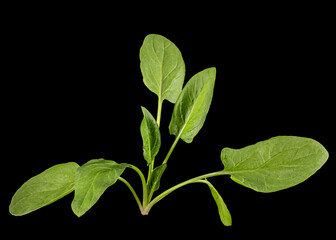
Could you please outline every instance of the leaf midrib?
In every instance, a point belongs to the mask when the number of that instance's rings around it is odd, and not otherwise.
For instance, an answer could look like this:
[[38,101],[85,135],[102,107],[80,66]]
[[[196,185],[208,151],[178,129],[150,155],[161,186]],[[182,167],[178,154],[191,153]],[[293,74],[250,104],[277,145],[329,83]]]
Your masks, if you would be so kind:
[[[235,174],[240,174],[244,173],[255,172],[261,169],[267,169],[278,168],[280,166],[284,166],[291,167],[287,165],[272,165],[268,167],[264,168],[262,168],[271,158],[264,163],[258,167],[253,169],[244,169],[236,171],[225,170],[222,172],[226,172],[232,175]],[[318,153],[312,153],[307,155],[296,159],[297,160],[299,159],[308,157],[312,155],[316,155]],[[305,166],[303,165],[295,165],[298,166]],[[294,158],[290,160],[292,161]],[[272,158],[275,157],[274,155]]]

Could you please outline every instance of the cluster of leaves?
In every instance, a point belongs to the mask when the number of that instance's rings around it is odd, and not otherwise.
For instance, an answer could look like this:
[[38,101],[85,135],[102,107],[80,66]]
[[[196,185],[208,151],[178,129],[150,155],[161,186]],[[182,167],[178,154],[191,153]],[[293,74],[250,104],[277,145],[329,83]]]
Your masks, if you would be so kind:
[[[212,99],[216,75],[216,68],[208,68],[196,74],[183,86],[185,74],[185,65],[180,51],[171,41],[160,35],[151,34],[146,37],[140,50],[141,71],[143,76],[143,80],[148,89],[158,96],[158,107],[156,120],[146,108],[142,106],[143,118],[140,128],[143,144],[143,154],[148,166],[147,180],[141,170],[132,164],[120,163],[103,159],[94,159],[81,166],[73,162],[55,165],[29,180],[21,186],[13,196],[9,209],[11,214],[17,216],[24,215],[50,204],[75,190],[74,198],[71,205],[73,212],[79,217],[86,213],[98,200],[107,188],[119,181],[123,182],[131,191],[143,215],[148,214],[152,207],[170,193],[186,185],[193,183],[202,183],[208,186],[217,206],[220,218],[224,225],[229,226],[233,223],[230,213],[220,194],[208,180],[208,178],[223,175],[231,175],[231,179],[244,186],[259,192],[273,192],[288,188],[303,182],[317,171],[328,160],[328,153],[322,145],[313,139],[293,136],[278,136],[241,149],[224,148],[221,153],[221,159],[224,166],[224,170],[206,174],[190,179],[170,188],[153,198],[154,192],[160,188],[160,181],[167,166],[168,160],[180,138],[187,143],[191,143],[204,124]],[[175,140],[161,164],[155,167],[155,159],[160,149],[161,143],[160,124],[162,104],[165,99],[174,104],[175,103],[169,128],[170,134],[175,135]],[[142,202],[128,181],[120,176],[128,168],[133,169],[140,177],[142,185]]]

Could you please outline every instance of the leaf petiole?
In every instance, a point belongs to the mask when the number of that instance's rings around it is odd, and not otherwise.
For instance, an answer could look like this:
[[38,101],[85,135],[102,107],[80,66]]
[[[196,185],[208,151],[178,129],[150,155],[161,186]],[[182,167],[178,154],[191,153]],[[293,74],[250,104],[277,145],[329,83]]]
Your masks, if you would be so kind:
[[143,207],[146,207],[148,203],[148,189],[146,180],[143,174],[140,169],[133,165],[129,164],[128,163],[128,167],[136,171],[140,177],[142,183],[143,193]]
[[[158,101],[157,116],[156,123],[157,121],[157,126],[160,127],[161,114],[163,101],[161,97],[161,95],[158,96]],[[152,161],[149,165],[147,181],[147,184],[150,180],[154,169],[154,165],[155,159],[154,157]]]
[[180,138],[180,136],[179,136],[177,137],[176,137],[171,147],[164,160],[162,164],[162,165],[168,163],[166,162],[170,159],[169,158],[177,144]]
[[134,197],[141,212],[143,209],[143,208],[140,200],[138,196],[133,188],[128,181],[121,177],[119,177],[118,180],[119,180],[125,184],[130,190]]
[[197,181],[212,177],[223,175],[227,175],[231,174],[231,172],[221,171],[217,171],[219,172],[215,172],[202,175],[188,180],[174,186],[165,191],[156,197],[146,206],[145,211],[148,212],[149,212],[152,207],[161,200],[168,195],[174,191],[186,185],[197,182]]
[[158,102],[157,117],[157,124],[159,128],[160,126],[161,115],[163,100],[161,98],[161,96],[158,97]]

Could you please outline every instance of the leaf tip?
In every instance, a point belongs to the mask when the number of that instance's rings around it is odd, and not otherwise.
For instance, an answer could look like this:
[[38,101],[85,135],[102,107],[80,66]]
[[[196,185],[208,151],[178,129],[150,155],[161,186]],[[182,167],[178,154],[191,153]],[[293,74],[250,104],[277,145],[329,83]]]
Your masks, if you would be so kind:
[[78,218],[84,215],[86,211],[82,211],[81,208],[80,209],[74,201],[73,201],[71,205],[71,208],[73,212]]

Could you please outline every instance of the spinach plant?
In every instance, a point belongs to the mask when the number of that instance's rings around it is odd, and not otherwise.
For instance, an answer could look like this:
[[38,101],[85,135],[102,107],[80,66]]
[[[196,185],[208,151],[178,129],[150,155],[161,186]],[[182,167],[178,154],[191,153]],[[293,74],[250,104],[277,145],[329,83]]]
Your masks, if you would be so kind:
[[[218,208],[220,219],[224,225],[230,226],[232,222],[230,213],[220,194],[208,179],[223,175],[230,175],[232,180],[244,186],[259,192],[274,192],[294,186],[304,181],[315,173],[328,160],[328,152],[322,145],[313,139],[293,136],[278,136],[240,149],[222,148],[221,159],[225,169],[189,179],[170,188],[155,196],[154,193],[159,190],[160,182],[174,148],[180,139],[187,143],[191,143],[204,124],[212,99],[216,75],[216,67],[208,68],[196,74],[183,86],[185,75],[185,65],[180,51],[172,42],[160,35],[151,34],[146,37],[140,50],[140,66],[143,77],[143,81],[147,88],[158,96],[158,103],[156,120],[145,107],[141,107],[143,115],[140,130],[143,143],[143,155],[148,167],[148,174],[146,178],[139,168],[131,164],[102,159],[91,160],[81,166],[74,162],[70,162],[56,165],[48,169],[24,183],[15,193],[8,209],[12,215],[19,216],[24,215],[50,204],[74,191],[74,198],[71,205],[73,212],[79,217],[86,213],[98,200],[107,188],[119,181],[125,184],[132,193],[142,215],[147,215],[155,204],[177,189],[192,183],[200,183],[208,186]],[[175,140],[162,162],[158,163],[156,157],[161,147],[160,123],[162,106],[164,99],[175,105],[169,126],[169,133],[175,136]],[[127,169],[132,169],[139,175],[142,185],[142,200],[128,181],[120,176]]]

